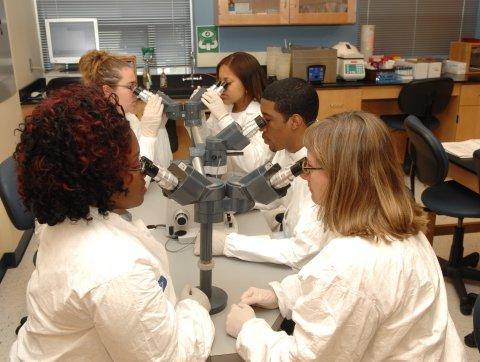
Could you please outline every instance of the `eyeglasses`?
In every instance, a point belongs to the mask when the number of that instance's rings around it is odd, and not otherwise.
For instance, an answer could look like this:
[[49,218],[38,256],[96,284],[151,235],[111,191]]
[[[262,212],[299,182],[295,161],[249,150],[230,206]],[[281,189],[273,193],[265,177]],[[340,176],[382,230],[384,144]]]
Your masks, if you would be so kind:
[[137,84],[135,83],[133,83],[129,85],[122,85],[118,84],[115,86],[124,88],[128,89],[133,92],[134,90],[137,86]]
[[323,168],[321,167],[314,167],[310,166],[307,159],[305,159],[302,164],[302,172],[305,174],[310,174],[312,170],[313,171],[318,170],[323,170]]

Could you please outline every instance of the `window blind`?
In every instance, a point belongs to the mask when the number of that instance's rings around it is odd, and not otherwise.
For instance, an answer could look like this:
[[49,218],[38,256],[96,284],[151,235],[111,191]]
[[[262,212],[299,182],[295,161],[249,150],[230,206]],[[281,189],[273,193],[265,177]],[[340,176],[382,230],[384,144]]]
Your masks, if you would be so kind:
[[474,37],[477,17],[478,0],[359,0],[358,19],[359,28],[358,37],[360,39],[360,26],[364,24],[375,25],[375,33],[374,54],[389,54],[396,53],[406,57],[428,56],[443,57],[448,57],[450,41],[459,40],[463,37]]
[[143,66],[143,62],[141,48],[146,46],[156,48],[152,65],[158,67],[186,66],[190,64],[190,55],[192,48],[191,10],[189,0],[36,0],[39,29],[45,69],[52,69],[52,65],[49,60],[45,28],[45,19],[56,18],[97,18],[98,24],[100,49],[123,54],[135,54],[137,58],[137,66]]

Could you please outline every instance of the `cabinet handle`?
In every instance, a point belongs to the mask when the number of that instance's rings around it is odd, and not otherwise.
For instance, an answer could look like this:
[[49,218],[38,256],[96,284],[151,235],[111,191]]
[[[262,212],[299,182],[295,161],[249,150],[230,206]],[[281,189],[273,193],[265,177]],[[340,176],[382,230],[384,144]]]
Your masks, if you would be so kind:
[[342,103],[332,103],[328,106],[331,108],[343,108],[344,106],[344,104]]

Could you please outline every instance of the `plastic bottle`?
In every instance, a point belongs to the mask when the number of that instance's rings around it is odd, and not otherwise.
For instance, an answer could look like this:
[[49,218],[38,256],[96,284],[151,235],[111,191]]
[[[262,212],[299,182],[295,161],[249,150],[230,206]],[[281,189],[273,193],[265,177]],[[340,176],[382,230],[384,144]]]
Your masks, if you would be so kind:
[[163,89],[167,88],[168,84],[167,83],[167,75],[165,73],[163,67],[162,69],[162,73],[160,75],[160,88]]

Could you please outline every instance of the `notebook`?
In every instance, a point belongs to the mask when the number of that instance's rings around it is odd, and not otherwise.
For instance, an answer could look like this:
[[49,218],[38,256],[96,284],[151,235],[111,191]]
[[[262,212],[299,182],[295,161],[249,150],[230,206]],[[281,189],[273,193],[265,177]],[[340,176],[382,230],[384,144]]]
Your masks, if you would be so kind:
[[473,152],[478,149],[480,149],[480,139],[471,139],[466,141],[454,142],[443,142],[442,144],[445,149],[448,153],[452,154],[460,158],[473,158]]

